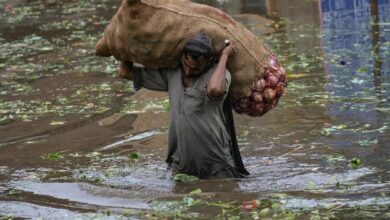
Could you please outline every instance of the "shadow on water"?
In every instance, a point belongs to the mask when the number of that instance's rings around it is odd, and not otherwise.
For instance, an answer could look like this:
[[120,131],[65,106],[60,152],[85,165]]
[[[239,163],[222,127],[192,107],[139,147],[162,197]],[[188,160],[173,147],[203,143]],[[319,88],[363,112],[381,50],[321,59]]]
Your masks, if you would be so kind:
[[390,218],[390,154],[389,150],[390,136],[389,74],[390,68],[390,0],[317,0],[313,1],[285,0],[197,1],[218,7],[231,14],[267,43],[285,66],[289,77],[289,87],[278,107],[261,118],[235,115],[238,138],[246,166],[251,173],[249,178],[241,180],[200,180],[192,182],[174,182],[164,163],[167,128],[167,116],[166,95],[141,91],[134,94],[130,84],[116,79],[117,63],[112,59],[96,58],[93,53],[94,44],[119,5],[117,1],[67,1],[58,5],[55,1],[1,1],[0,44],[0,215],[24,218],[95,218],[112,219],[145,218],[149,219],[211,217],[223,219],[238,216],[245,218],[322,218]]

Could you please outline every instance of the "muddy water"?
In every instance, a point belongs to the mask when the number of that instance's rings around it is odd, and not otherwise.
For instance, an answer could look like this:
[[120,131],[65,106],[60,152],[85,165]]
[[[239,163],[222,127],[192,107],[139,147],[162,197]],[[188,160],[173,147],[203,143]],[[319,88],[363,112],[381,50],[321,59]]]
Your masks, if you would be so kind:
[[[279,57],[289,74],[289,88],[277,108],[259,119],[235,114],[235,121],[244,161],[251,174],[249,178],[242,180],[202,180],[184,183],[173,181],[170,173],[166,171],[164,161],[168,120],[166,94],[144,91],[133,93],[132,85],[117,78],[117,62],[112,59],[96,58],[93,53],[94,44],[118,6],[118,1],[67,1],[60,4],[53,1],[1,1],[0,28],[0,218],[89,219],[123,219],[200,218],[296,218],[335,218],[386,219],[390,217],[390,149],[390,106],[389,102],[390,40],[390,1],[286,1],[201,1],[222,9],[231,14],[267,43]],[[255,201],[256,207],[245,205],[247,201]]]

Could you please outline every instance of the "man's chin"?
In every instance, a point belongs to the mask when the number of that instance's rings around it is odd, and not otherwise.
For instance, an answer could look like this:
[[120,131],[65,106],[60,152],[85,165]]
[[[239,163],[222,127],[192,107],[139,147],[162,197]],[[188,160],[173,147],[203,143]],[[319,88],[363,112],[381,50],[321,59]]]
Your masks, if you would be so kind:
[[191,74],[184,74],[185,78],[192,78],[197,75]]
[[189,73],[189,78],[197,77],[203,74],[201,73],[191,73],[190,75]]

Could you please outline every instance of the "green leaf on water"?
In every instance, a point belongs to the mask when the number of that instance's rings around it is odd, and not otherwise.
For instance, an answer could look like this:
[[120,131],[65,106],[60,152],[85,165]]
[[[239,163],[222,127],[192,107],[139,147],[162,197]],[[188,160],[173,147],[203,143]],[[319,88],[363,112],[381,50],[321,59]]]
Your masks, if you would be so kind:
[[19,193],[19,191],[12,189],[6,193],[8,194],[6,195],[14,195]]
[[376,139],[372,140],[359,140],[359,145],[366,147],[368,147],[378,144],[378,140]]
[[194,199],[190,197],[187,197],[182,200],[187,204],[185,205],[189,206],[193,205]]
[[40,51],[44,51],[45,52],[54,50],[52,49],[54,48],[50,46],[47,46],[39,48]]
[[326,136],[332,135],[331,134],[343,129],[347,128],[349,126],[345,125],[336,125],[338,126],[327,127],[329,128],[324,128],[319,132],[322,134]]
[[259,216],[264,217],[268,216],[271,212],[271,209],[269,208],[265,208],[263,209],[259,212]]
[[131,160],[135,160],[139,159],[139,154],[137,152],[133,152],[128,154],[128,158]]
[[332,163],[334,164],[338,162],[346,160],[344,159],[346,158],[342,155],[331,155],[333,156],[328,156],[327,158],[328,162]]
[[361,73],[365,73],[369,71],[368,67],[362,67],[358,69],[357,68],[357,72]]
[[272,209],[276,209],[277,210],[282,208],[282,207],[281,203],[275,202],[273,202],[271,206]]
[[173,178],[174,181],[177,182],[191,182],[199,180],[199,178],[198,177],[185,174],[176,174]]
[[162,105],[164,112],[168,112],[170,109],[169,100],[164,100],[162,103]]
[[53,121],[49,124],[53,126],[63,125],[67,122],[61,121]]
[[17,218],[12,217],[14,216],[8,215],[6,216],[0,216],[0,220],[12,220]]
[[385,219],[390,219],[390,212],[386,212],[388,213],[385,213],[381,216]]
[[358,158],[354,158],[350,160],[350,162],[353,168],[355,168],[359,167],[362,163],[362,161]]
[[56,152],[58,153],[50,153],[44,156],[44,159],[53,160],[51,161],[56,161],[63,158],[63,157],[60,153]]
[[228,210],[229,209],[234,209],[238,207],[238,205],[237,201],[226,201],[224,202],[220,201],[216,203],[214,202],[208,202],[207,204],[209,205],[218,207],[224,209]]
[[196,189],[190,192],[189,194],[192,195],[198,195],[202,193],[202,190],[198,188],[199,189]]
[[85,155],[87,158],[98,158],[102,155],[101,154],[100,152],[92,152]]

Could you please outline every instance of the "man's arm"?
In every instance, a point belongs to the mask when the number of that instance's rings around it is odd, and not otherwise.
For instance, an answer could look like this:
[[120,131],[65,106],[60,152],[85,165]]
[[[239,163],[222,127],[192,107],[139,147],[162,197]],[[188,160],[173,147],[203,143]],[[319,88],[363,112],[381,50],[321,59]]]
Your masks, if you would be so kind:
[[216,68],[213,73],[207,84],[207,94],[212,97],[218,97],[223,96],[226,92],[226,70],[227,72],[226,66],[228,59],[235,54],[235,50],[234,46],[231,44],[225,48],[222,52],[218,63]]
[[131,62],[123,62],[121,61],[120,65],[119,76],[124,79],[131,80],[133,81],[135,90],[139,90],[142,86],[147,89],[159,91],[168,91],[168,79],[167,75],[169,71],[164,69],[153,69],[145,68],[139,65],[135,65]]

